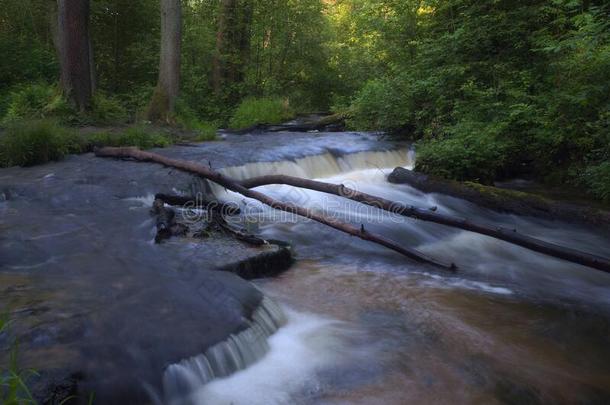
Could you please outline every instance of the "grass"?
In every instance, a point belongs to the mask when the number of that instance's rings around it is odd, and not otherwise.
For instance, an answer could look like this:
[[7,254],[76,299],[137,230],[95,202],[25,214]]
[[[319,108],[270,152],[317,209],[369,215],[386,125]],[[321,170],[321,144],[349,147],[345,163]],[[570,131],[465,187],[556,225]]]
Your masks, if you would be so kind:
[[36,120],[12,122],[0,138],[0,167],[21,166],[31,166],[60,160],[67,155],[91,151],[94,147],[109,146],[135,146],[145,150],[156,147],[167,147],[173,143],[172,139],[167,135],[150,129],[143,125],[132,126],[119,133],[102,132],[86,136],[79,135],[76,130],[71,129],[61,126],[54,120]]
[[259,124],[276,124],[285,121],[294,117],[294,112],[290,107],[287,101],[278,97],[265,97],[263,98],[247,98],[241,102],[234,113],[229,123],[230,128],[235,129],[241,129],[250,127]]
[[80,152],[82,147],[81,142],[76,132],[61,126],[55,120],[36,120],[27,122],[15,122],[10,124],[0,140],[0,166],[31,166],[61,159],[67,154]]
[[175,120],[179,127],[185,130],[197,132],[194,141],[208,141],[215,140],[218,128],[218,125],[215,123],[203,121],[200,120],[195,112],[189,107],[187,103],[179,99],[176,105]]
[[90,150],[95,146],[111,146],[115,147],[124,146],[134,146],[143,149],[148,149],[156,147],[166,147],[171,145],[172,141],[169,136],[158,132],[150,131],[145,125],[137,125],[128,128],[117,134],[113,134],[109,132],[102,132],[91,135],[85,139],[87,146],[86,148]]
[[[5,370],[0,370],[0,403],[6,405],[12,405],[35,404],[36,402],[33,398],[31,393],[27,385],[27,380],[32,377],[37,375],[36,371],[27,369],[21,370],[18,365],[17,352],[18,354],[18,345],[15,340],[11,345],[8,368]],[[0,320],[0,336],[8,333],[8,328],[10,324],[9,318],[5,315]]]

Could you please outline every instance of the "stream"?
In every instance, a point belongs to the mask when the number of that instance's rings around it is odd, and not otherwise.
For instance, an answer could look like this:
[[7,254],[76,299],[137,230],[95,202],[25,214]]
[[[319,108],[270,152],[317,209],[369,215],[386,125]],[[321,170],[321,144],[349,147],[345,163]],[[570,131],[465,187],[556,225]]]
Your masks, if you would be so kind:
[[[519,247],[484,236],[390,214],[339,197],[283,186],[264,186],[260,191],[328,214],[386,236],[405,245],[418,248],[433,257],[457,262],[459,269],[456,275],[413,263],[388,250],[306,220],[286,216],[249,200],[246,212],[265,237],[290,241],[297,250],[299,262],[282,276],[256,282],[265,293],[289,308],[289,326],[271,338],[271,353],[258,364],[230,378],[211,383],[202,389],[198,403],[279,404],[292,403],[317,404],[494,403],[606,403],[610,398],[610,275],[534,253]],[[225,170],[236,178],[279,173],[318,179],[415,206],[438,207],[439,212],[501,224],[548,241],[604,255],[610,253],[610,235],[568,224],[495,213],[464,201],[440,195],[426,195],[406,185],[387,184],[386,177],[395,166],[413,167],[414,154],[406,149],[396,151],[357,153],[336,159],[328,154],[290,162],[254,164]],[[223,198],[244,203],[239,195],[218,191]]]
[[[610,403],[610,275],[542,255],[485,236],[394,215],[335,196],[283,186],[259,187],[260,192],[321,211],[459,266],[457,273],[444,272],[409,260],[393,252],[304,219],[274,211],[254,201],[156,165],[98,159],[86,154],[41,167],[0,170],[0,231],[0,303],[18,313],[17,332],[27,338],[25,361],[36,367],[87,362],[97,389],[145,383],[157,403],[212,405],[483,403],[487,404]],[[561,222],[497,213],[449,196],[424,194],[408,186],[387,183],[385,177],[395,166],[413,167],[415,156],[407,145],[379,140],[372,134],[275,134],[227,136],[225,141],[193,147],[176,147],[158,151],[168,156],[205,162],[237,178],[280,173],[332,182],[406,204],[436,208],[439,212],[515,228],[524,234],[603,256],[610,256],[610,232]],[[156,246],[151,242],[154,225],[148,212],[153,193],[168,191],[199,191],[204,189],[241,206],[244,214],[235,221],[266,238],[291,242],[298,261],[286,272],[275,278],[254,280],[255,287],[280,306],[255,323],[262,326],[281,316],[281,327],[269,329],[267,341],[241,370],[210,379],[201,377],[201,361],[181,362],[243,327],[243,314],[255,299],[246,282],[205,268],[212,258],[194,252],[193,246],[177,243]],[[192,279],[220,287],[206,291],[211,295],[203,308],[194,294]],[[206,270],[185,280],[183,269],[196,265]],[[163,375],[154,371],[169,360],[176,359]],[[115,397],[100,397],[103,404],[122,398],[120,389]],[[239,339],[227,351],[245,351]]]

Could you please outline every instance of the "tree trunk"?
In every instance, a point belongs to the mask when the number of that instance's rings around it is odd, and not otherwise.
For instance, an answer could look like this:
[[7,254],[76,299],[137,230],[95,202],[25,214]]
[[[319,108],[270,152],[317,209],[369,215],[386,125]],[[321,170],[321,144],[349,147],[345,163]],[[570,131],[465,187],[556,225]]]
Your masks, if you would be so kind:
[[284,184],[339,196],[403,216],[440,224],[488,236],[514,244],[536,252],[600,270],[610,273],[610,260],[605,258],[565,247],[560,246],[518,233],[516,229],[512,229],[480,223],[446,215],[426,209],[406,205],[350,189],[342,185],[338,185],[283,175],[270,175],[247,179],[239,183],[245,187],[250,188],[273,184]]
[[140,161],[148,161],[157,163],[183,171],[195,174],[249,198],[255,199],[273,208],[308,218],[353,236],[384,246],[418,262],[425,263],[448,270],[453,270],[457,268],[453,263],[449,264],[432,258],[416,250],[401,246],[394,242],[365,230],[363,226],[359,228],[340,221],[335,218],[300,207],[290,203],[286,203],[275,200],[262,193],[246,188],[237,181],[229,178],[220,173],[213,170],[206,166],[191,162],[168,158],[161,155],[140,150],[136,148],[128,147],[123,148],[105,147],[95,151],[96,156],[101,157],[130,158]]
[[238,33],[237,37],[239,54],[239,59],[235,65],[233,74],[235,83],[242,83],[245,79],[245,69],[248,64],[250,59],[251,43],[251,30],[253,14],[253,7],[252,0],[241,0],[241,12],[238,27]]
[[182,28],[182,19],[181,0],[161,0],[161,43],[158,82],[150,103],[148,111],[148,119],[154,122],[171,122],[173,115],[176,101],[179,95],[180,79],[181,46]]
[[66,97],[73,102],[77,109],[82,112],[90,108],[93,94],[93,78],[91,45],[89,33],[89,23],[90,7],[89,0],[58,0],[57,47],[59,51],[59,57],[61,68],[61,86]]
[[[352,235],[387,247],[413,259],[443,267],[448,266],[417,251],[401,247],[391,241],[339,221],[334,218],[312,212],[307,209],[273,200],[265,195],[249,189],[268,184],[285,184],[340,196],[393,213],[450,226],[482,234],[524,247],[531,250],[602,271],[610,273],[610,259],[560,246],[517,233],[516,230],[490,226],[433,212],[425,209],[409,206],[353,190],[343,186],[288,176],[278,175],[266,176],[240,181],[233,180],[204,166],[195,163],[168,158],[157,154],[141,151],[135,148],[104,148],[96,151],[96,156],[105,157],[131,158],[141,161],[151,161],[198,175],[231,190],[250,198],[256,199],[271,207],[309,218]],[[448,268],[456,268],[452,263]]]
[[234,22],[233,17],[235,13],[236,1],[234,0],[221,0],[217,26],[216,43],[216,50],[213,61],[212,82],[214,91],[217,95],[221,94],[226,78],[227,49],[229,48],[230,38],[230,30],[231,26]]
[[226,89],[230,92],[226,94],[229,98],[236,98],[230,85],[242,83],[245,75],[245,67],[250,57],[251,39],[251,28],[253,13],[253,5],[251,0],[221,0],[218,21],[216,40],[216,50],[213,61],[212,85],[216,94],[222,96]]

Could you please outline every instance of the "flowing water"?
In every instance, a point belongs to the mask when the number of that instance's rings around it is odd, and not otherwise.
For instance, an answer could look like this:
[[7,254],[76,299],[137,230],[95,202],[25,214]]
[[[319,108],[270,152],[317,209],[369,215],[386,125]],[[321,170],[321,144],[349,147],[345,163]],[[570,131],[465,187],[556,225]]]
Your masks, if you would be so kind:
[[[277,212],[222,189],[215,192],[242,205],[247,218],[246,225],[270,238],[291,241],[299,257],[296,265],[280,277],[258,281],[256,285],[285,308],[287,323],[269,338],[269,350],[258,362],[230,376],[190,387],[192,404],[352,404],[465,403],[608,403],[610,396],[610,275],[558,260],[484,236],[393,215],[334,196],[282,186],[266,186],[259,189],[275,197],[320,210],[443,260],[454,261],[460,269],[454,274],[414,263],[395,253],[312,222]],[[605,256],[610,254],[610,234],[563,223],[496,213],[448,196],[423,194],[406,185],[390,185],[384,178],[394,166],[412,167],[414,155],[407,150],[377,152],[363,152],[340,157],[327,154],[284,162],[258,163],[225,169],[226,173],[239,178],[276,173],[320,179],[404,203],[425,207],[437,206],[439,212],[505,225],[539,238]]]
[[[96,403],[141,403],[153,398],[157,403],[210,405],[470,403],[610,403],[610,276],[483,236],[382,212],[335,196],[283,186],[267,186],[260,189],[277,198],[318,210],[460,266],[458,273],[448,273],[413,262],[393,252],[313,222],[276,211],[213,186],[212,191],[243,206],[243,225],[267,238],[291,241],[298,259],[294,267],[279,277],[255,281],[266,297],[259,306],[260,292],[233,275],[213,269],[235,252],[177,239],[162,245],[152,243],[155,227],[149,213],[150,197],[158,192],[190,192],[192,177],[153,165],[95,158],[85,154],[41,167],[0,169],[0,312],[9,307],[16,320],[10,327],[20,337],[22,366],[88,376],[82,389],[96,391]],[[523,233],[604,256],[610,256],[610,235],[605,231],[533,218],[499,214],[452,197],[421,193],[408,186],[388,184],[385,177],[394,166],[413,166],[413,152],[369,134],[310,134],[284,133],[229,136],[222,142],[161,150],[167,156],[208,163],[237,178],[274,173],[289,174],[333,182],[406,204],[436,208],[440,212],[516,228]],[[146,400],[134,388],[146,386]]]

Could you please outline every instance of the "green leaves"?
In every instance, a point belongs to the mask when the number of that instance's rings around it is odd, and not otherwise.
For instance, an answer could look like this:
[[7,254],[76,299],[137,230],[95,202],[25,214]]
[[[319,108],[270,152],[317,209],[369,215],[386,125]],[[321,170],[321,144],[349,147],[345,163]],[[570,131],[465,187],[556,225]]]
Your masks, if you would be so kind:
[[[18,362],[18,355],[19,347],[16,340],[10,344],[9,360],[7,369],[0,369],[0,403],[4,405],[13,405],[36,404],[27,385],[29,379],[39,375],[36,371],[29,369],[20,369]],[[4,334],[8,334],[8,329],[11,322],[8,314],[0,316],[0,336]]]
[[234,129],[243,129],[258,124],[276,124],[287,120],[293,117],[294,113],[290,107],[287,100],[277,97],[267,97],[265,98],[247,98],[239,105],[230,121],[230,127]]
[[82,146],[77,134],[73,131],[62,127],[52,120],[33,120],[35,121],[17,122],[11,123],[7,129],[5,134],[0,140],[0,166],[29,166],[62,159],[66,154],[80,152]]

